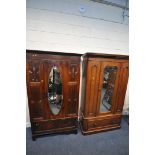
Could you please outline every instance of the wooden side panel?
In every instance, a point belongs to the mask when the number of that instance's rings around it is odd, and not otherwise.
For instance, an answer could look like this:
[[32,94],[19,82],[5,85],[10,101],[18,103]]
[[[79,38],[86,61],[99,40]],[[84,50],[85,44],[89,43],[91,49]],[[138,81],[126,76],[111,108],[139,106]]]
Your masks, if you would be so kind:
[[82,68],[81,66],[82,70],[82,74],[81,85],[81,105],[79,113],[80,119],[82,119],[82,116],[84,112],[85,108],[84,109],[85,104],[86,94],[86,74],[87,66],[87,62],[88,61],[84,60],[82,62]]
[[99,85],[100,69],[100,62],[96,61],[92,62],[94,61],[89,61],[88,63],[87,76],[86,93],[86,102],[84,114],[86,116],[94,116],[96,115],[97,101],[98,89]]
[[119,86],[117,99],[118,101],[116,112],[117,112],[121,113],[123,109],[124,101],[127,87],[128,79],[129,74],[128,63],[122,63],[121,70],[121,75],[119,81]]
[[78,115],[78,111],[79,95],[79,90],[80,74],[80,64],[76,62],[69,62],[68,65],[68,79],[67,77],[68,81],[67,90],[66,89],[67,93],[67,97],[68,95],[67,99],[68,103],[67,101],[67,110],[66,112],[67,116]]
[[38,120],[43,119],[43,97],[42,93],[43,89],[43,82],[41,72],[42,74],[42,64],[38,61],[29,61],[27,64],[27,83],[28,99],[30,111],[31,120]]

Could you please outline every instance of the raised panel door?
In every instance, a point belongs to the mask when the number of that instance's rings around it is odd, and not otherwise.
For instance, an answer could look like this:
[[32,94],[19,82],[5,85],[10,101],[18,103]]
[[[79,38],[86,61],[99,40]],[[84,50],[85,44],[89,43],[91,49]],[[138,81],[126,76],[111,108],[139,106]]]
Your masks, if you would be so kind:
[[84,115],[87,116],[95,116],[96,114],[97,103],[98,97],[98,89],[99,85],[100,69],[100,64],[102,64],[98,61],[88,61],[87,72],[86,90],[86,99],[85,103],[86,103],[84,106]]

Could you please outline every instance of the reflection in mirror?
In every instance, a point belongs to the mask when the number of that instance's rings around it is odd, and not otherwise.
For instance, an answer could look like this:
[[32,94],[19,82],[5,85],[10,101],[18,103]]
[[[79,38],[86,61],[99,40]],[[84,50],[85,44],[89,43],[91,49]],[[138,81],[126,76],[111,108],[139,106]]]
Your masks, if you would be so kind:
[[101,97],[100,106],[100,112],[106,112],[111,110],[112,98],[114,87],[116,76],[117,71],[117,67],[115,66],[107,66],[106,68],[105,66],[104,72],[103,76],[104,74],[102,85]]
[[63,96],[62,93],[62,81],[59,70],[58,69],[56,66],[53,66],[51,69],[49,76],[48,83],[48,100],[50,108],[53,114],[55,114],[55,115],[59,113],[61,109],[62,105]]

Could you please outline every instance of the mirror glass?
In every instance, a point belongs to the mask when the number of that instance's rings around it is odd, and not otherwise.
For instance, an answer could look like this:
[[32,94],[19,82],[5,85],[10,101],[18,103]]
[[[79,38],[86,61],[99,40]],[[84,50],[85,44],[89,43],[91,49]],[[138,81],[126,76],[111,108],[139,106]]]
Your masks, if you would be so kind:
[[53,114],[56,115],[60,112],[62,105],[63,96],[62,91],[62,81],[60,73],[57,67],[55,66],[54,65],[51,69],[49,76],[48,83],[48,100],[50,108]]
[[112,98],[114,87],[116,76],[117,71],[117,67],[115,66],[108,66],[104,68],[103,80],[101,81],[103,81],[102,84],[101,96],[100,107],[100,112],[106,112],[111,110]]

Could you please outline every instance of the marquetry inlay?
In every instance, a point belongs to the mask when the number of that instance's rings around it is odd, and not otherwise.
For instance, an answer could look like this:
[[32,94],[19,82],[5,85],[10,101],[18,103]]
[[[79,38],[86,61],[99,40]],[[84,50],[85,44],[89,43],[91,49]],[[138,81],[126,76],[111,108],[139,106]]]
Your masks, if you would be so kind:
[[76,77],[78,73],[77,64],[71,64],[69,68],[69,76],[70,74],[69,78],[70,76],[70,81],[75,81],[76,79]]
[[39,75],[39,64],[30,64],[29,67],[29,77],[30,81],[34,82],[38,82],[40,78]]

